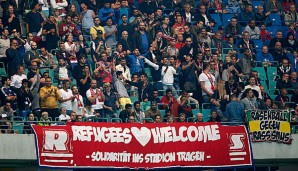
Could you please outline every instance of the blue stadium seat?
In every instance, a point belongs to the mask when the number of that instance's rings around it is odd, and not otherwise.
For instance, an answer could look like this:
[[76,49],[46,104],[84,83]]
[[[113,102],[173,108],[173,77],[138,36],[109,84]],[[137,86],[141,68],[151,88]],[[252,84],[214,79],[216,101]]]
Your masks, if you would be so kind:
[[122,123],[122,119],[120,118],[113,118],[112,117],[111,122],[118,122]]
[[201,112],[200,109],[192,109],[193,116],[196,117],[197,114]]
[[234,17],[234,14],[224,14],[222,15],[223,19],[222,22],[224,27],[225,27],[229,24],[232,17]]
[[260,83],[264,88],[266,93],[267,91],[268,93],[268,87],[266,81],[260,81]]
[[[0,76],[5,76],[6,78],[7,75],[4,63],[2,62],[0,62]],[[27,75],[27,74],[26,73],[26,75]]]
[[189,117],[188,119],[187,117],[187,122],[192,122],[197,118],[193,117]]
[[280,28],[281,32],[282,30],[283,36],[284,37],[286,37],[288,30],[288,26],[283,26],[281,27]]
[[168,14],[169,16],[172,11],[173,13],[173,9],[169,8],[165,8],[167,9],[163,9],[163,14],[168,16]]
[[269,15],[273,26],[279,26],[280,27],[282,22],[281,21],[280,15],[277,13],[272,13]]
[[138,96],[131,96],[130,99],[133,104],[134,102],[138,101]]
[[220,17],[219,14],[210,14],[213,19],[214,19],[216,23],[216,27],[218,27],[222,25],[222,22]]
[[275,89],[276,87],[276,81],[270,81],[269,79],[269,89]]
[[273,39],[274,36],[275,37],[276,32],[278,31],[278,27],[271,26],[273,27],[268,27],[266,28],[269,33],[270,31],[270,33]]
[[[268,78],[270,81],[269,77],[272,78],[269,76],[276,76],[277,74],[277,67],[267,67],[267,72]],[[273,81],[272,79],[271,81]]]
[[266,73],[264,67],[257,67],[253,68],[253,70],[254,71],[258,72],[259,76],[259,77],[263,82],[263,80],[267,80]]
[[164,119],[166,112],[165,114],[165,110],[160,110],[161,115]]
[[253,40],[257,49],[260,48],[262,48],[263,47],[263,43],[262,39],[256,40],[257,39]]
[[211,104],[209,103],[204,103],[203,102],[202,107],[203,121],[205,122],[209,120],[211,116],[211,109],[210,108]]
[[251,1],[252,4],[254,8],[257,8],[257,6],[263,6],[262,1]]

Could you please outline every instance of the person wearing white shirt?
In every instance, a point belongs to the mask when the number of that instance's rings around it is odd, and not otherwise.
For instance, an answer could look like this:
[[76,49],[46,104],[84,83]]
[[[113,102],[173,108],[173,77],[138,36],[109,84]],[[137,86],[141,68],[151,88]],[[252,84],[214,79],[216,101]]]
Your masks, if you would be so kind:
[[172,66],[168,65],[169,63],[168,59],[169,58],[165,57],[163,59],[164,66],[162,66],[161,73],[162,77],[163,89],[164,90],[170,89],[173,90],[174,96],[176,95],[175,88],[173,85],[174,83],[174,75],[177,75],[176,68],[175,68]]
[[78,87],[76,86],[72,86],[72,91],[74,98],[72,101],[72,110],[78,114],[76,115],[84,115],[84,105],[82,96],[79,94]]
[[125,79],[126,80],[132,81],[131,80],[131,75],[129,67],[126,65],[126,60],[125,58],[121,58],[120,64],[116,66],[116,71],[122,71],[123,76]]
[[59,122],[60,121],[69,121],[70,120],[70,116],[68,114],[67,116],[67,111],[65,107],[61,107],[60,110]]
[[209,103],[211,98],[214,94],[216,89],[216,83],[215,78],[210,72],[210,65],[209,63],[203,66],[203,72],[199,75],[199,79],[200,85],[202,89],[203,103]]
[[74,39],[74,36],[70,34],[66,36],[66,40],[68,40],[64,43],[65,47],[65,50],[73,56],[76,57],[76,52],[80,51],[79,50],[79,46],[76,41],[75,43],[73,37]]
[[54,73],[54,78],[59,81],[59,83],[60,85],[60,82],[65,81],[71,81],[70,74],[71,76],[71,72],[69,66],[66,66],[65,60],[62,58],[61,57],[58,61],[58,63],[59,65],[55,68]]
[[258,93],[258,98],[262,99],[262,96],[260,87],[257,85],[256,84],[256,78],[252,76],[249,78],[249,85],[246,85],[244,89],[245,90],[249,88],[253,90],[256,90]]
[[68,113],[69,115],[72,110],[72,103],[71,103],[74,98],[72,91],[68,88],[70,88],[70,82],[68,81],[63,81],[63,88],[59,90],[61,95],[62,100],[63,99],[66,99],[66,101],[62,102],[60,102],[60,106],[63,107],[65,107],[67,111],[67,115]]
[[31,49],[31,44],[33,41],[33,37],[34,37],[32,33],[28,33],[27,35],[27,39],[25,41],[27,42],[24,44],[25,52],[32,50]]
[[87,90],[86,95],[87,99],[92,103],[92,109],[94,109],[95,113],[100,113],[102,117],[103,113],[103,107],[105,99],[105,98],[102,91],[96,87],[97,83],[97,81],[93,79],[91,82],[91,86],[89,90]]
[[12,76],[11,78],[11,82],[10,86],[12,87],[19,88],[22,86],[22,81],[23,79],[27,79],[27,76],[23,73],[25,73],[24,70],[25,72],[24,66],[21,66],[21,65],[17,67],[17,73]]

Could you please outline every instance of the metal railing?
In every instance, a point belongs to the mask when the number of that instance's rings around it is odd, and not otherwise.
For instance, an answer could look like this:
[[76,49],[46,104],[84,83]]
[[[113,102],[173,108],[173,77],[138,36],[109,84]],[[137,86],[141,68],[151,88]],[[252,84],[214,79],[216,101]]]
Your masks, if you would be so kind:
[[[30,124],[35,124],[43,126],[63,126],[67,125],[65,121],[46,121],[48,122],[40,121],[14,121],[0,120],[0,132],[4,133],[5,134],[33,134]],[[100,118],[100,120],[98,121],[87,120],[85,121],[84,119],[84,122],[104,122],[113,124],[118,123],[128,123],[127,119],[126,122],[122,122],[122,118],[114,118],[109,121],[109,123],[107,118]],[[140,121],[134,120],[136,121],[132,124],[139,124],[154,123],[154,120],[150,118],[145,118]],[[219,122],[220,124],[225,125],[248,125],[248,122]],[[291,126],[291,133],[294,134],[298,133],[298,122],[290,122]],[[197,122],[196,123],[196,118],[192,117],[188,118],[187,118],[186,122],[191,123],[195,123],[200,124],[201,122]],[[174,118],[174,123],[175,123],[179,122],[179,118]],[[161,122],[167,124],[172,124],[165,122]],[[7,123],[8,125],[3,125],[3,123]],[[6,126],[6,129],[2,129],[5,127]],[[203,122],[201,123],[206,123],[208,122]]]

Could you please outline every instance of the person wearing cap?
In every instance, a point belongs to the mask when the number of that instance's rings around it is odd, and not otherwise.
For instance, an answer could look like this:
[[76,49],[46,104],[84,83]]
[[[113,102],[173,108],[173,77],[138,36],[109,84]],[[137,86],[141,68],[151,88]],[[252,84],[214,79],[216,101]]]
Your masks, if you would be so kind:
[[25,17],[26,27],[26,32],[28,33],[32,33],[35,37],[39,31],[42,27],[42,22],[43,24],[44,20],[42,16],[39,12],[40,11],[43,4],[40,3],[35,1],[34,3],[34,0],[31,7],[31,11],[27,13]]
[[19,112],[20,115],[25,118],[30,112],[31,114],[31,103],[33,99],[33,96],[30,90],[29,84],[29,80],[25,79],[23,79],[22,82],[22,86],[20,88],[16,89],[17,99],[17,101]]
[[109,82],[107,82],[103,84],[104,91],[103,93],[105,97],[104,106],[104,110],[105,118],[108,118],[108,122],[109,120],[110,122],[111,118],[115,118],[118,117],[116,113],[116,112],[120,107],[120,103],[119,105],[118,99],[115,93],[111,91],[111,86]]
[[95,62],[99,61],[100,57],[100,53],[104,51],[105,51],[105,42],[103,32],[100,30],[98,30],[96,31],[97,35],[95,39],[91,41],[90,48],[91,48],[91,52],[90,52],[94,63],[97,63]]
[[[102,34],[104,37],[104,27],[103,27],[99,24],[101,23],[99,17],[95,17],[93,20],[94,22],[94,26],[90,28],[90,34],[93,41],[96,37],[97,37],[98,33],[98,31],[102,31],[100,32],[99,33]],[[103,37],[102,37],[103,39],[105,38]]]

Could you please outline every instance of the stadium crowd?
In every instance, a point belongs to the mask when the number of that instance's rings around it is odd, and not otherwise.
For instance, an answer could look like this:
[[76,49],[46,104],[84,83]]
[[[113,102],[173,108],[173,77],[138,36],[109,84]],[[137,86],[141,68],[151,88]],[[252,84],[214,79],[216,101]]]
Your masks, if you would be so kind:
[[298,119],[298,83],[297,79],[298,61],[298,35],[298,14],[293,0],[271,0],[261,1],[239,0],[92,0],[30,0],[30,10],[28,3],[21,0],[1,0],[0,15],[0,60],[1,86],[0,127],[2,133],[13,133],[13,120],[24,120],[25,133],[31,133],[29,124],[36,120],[39,125],[50,125],[52,121],[134,122],[218,122],[240,123],[245,121],[245,110],[260,109],[264,110],[275,109],[291,110],[293,121]]

